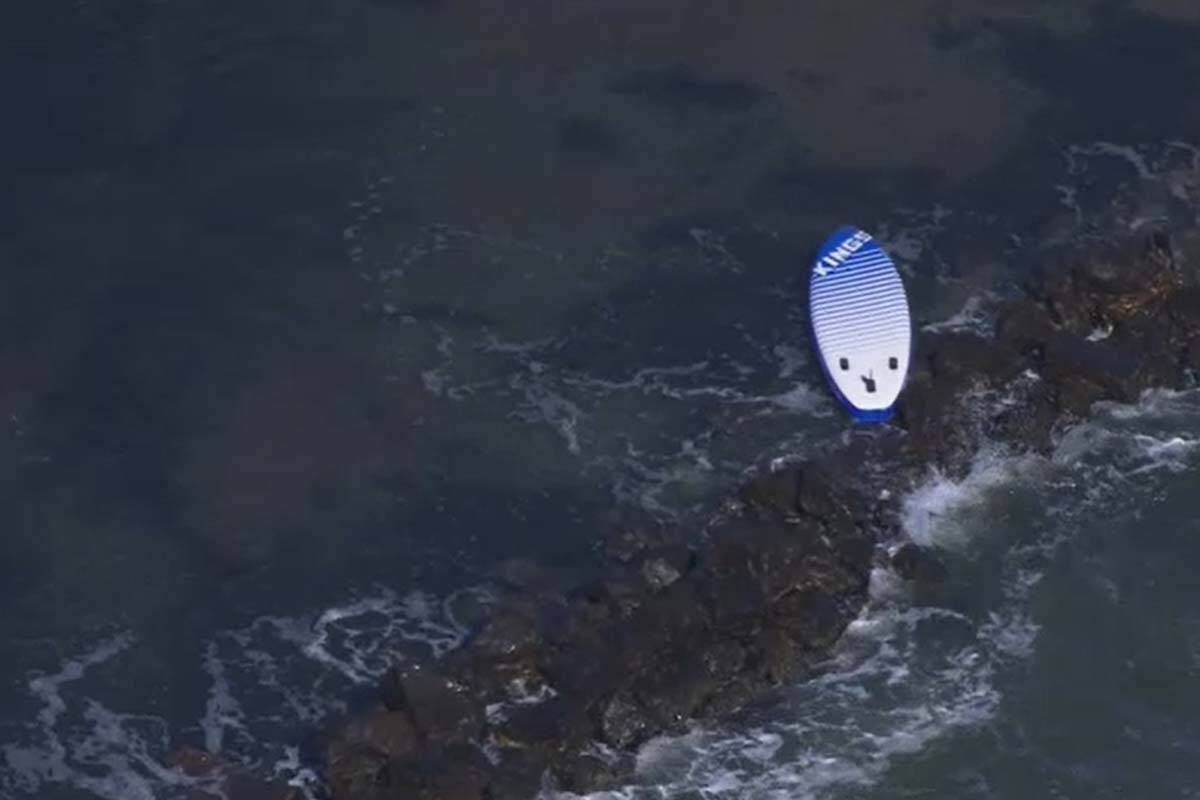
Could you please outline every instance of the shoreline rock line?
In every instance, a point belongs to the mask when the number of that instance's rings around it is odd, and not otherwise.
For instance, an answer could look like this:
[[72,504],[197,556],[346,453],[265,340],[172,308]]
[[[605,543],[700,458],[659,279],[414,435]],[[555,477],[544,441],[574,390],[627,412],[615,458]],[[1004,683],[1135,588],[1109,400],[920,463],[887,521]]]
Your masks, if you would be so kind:
[[958,332],[920,335],[895,426],[851,437],[850,445],[813,459],[763,472],[740,488],[701,531],[618,526],[597,568],[572,576],[525,561],[507,562],[497,568],[496,596],[463,646],[435,662],[393,668],[379,686],[379,704],[342,721],[326,742],[326,777],[335,800],[529,800],[546,784],[576,792],[597,791],[628,776],[636,746],[657,734],[681,731],[690,721],[720,718],[769,694],[770,690],[820,673],[844,630],[865,606],[871,570],[885,560],[905,581],[938,582],[946,575],[936,554],[908,542],[888,556],[879,543],[895,540],[899,523],[895,499],[933,468],[960,477],[985,441],[1025,452],[1048,452],[1060,430],[1085,418],[1092,403],[1103,400],[1132,403],[1149,387],[1193,387],[1200,372],[1200,288],[1187,285],[1164,232],[1143,239],[1075,254],[1049,265],[997,310],[994,336]]

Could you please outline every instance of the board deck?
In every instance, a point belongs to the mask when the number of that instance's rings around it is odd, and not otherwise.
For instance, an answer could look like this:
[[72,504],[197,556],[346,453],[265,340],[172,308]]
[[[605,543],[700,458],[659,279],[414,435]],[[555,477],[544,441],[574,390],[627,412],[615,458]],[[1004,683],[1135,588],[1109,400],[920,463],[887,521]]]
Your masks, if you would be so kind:
[[901,278],[890,257],[869,234],[850,225],[839,229],[820,248],[811,268],[809,305],[811,323],[819,359],[834,393],[857,422],[884,423],[893,417],[895,404],[903,388],[910,364],[912,331],[908,301]]

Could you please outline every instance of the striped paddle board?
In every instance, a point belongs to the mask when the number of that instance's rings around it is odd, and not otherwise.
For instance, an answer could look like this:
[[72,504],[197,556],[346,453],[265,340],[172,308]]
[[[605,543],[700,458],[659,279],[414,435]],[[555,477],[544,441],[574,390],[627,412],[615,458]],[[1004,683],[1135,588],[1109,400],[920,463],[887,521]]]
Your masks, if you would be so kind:
[[814,262],[810,279],[810,317],[818,355],[833,392],[857,422],[879,423],[891,420],[909,368],[912,341],[911,320],[904,285],[891,259],[867,233],[849,225],[836,231],[821,247]]

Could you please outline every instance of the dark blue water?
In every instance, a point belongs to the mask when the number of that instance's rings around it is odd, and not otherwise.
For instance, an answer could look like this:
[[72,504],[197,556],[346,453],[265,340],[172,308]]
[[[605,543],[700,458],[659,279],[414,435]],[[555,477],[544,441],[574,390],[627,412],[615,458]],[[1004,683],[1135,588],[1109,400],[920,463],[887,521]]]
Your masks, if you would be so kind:
[[[591,558],[597,532],[618,510],[700,521],[751,468],[836,445],[846,428],[809,357],[801,275],[811,248],[847,219],[874,231],[900,262],[922,329],[988,329],[990,304],[1048,249],[1170,222],[1185,253],[1195,250],[1200,126],[1190,95],[1200,44],[1198,15],[1172,3],[1061,3],[1054,8],[934,3],[897,10],[859,3],[749,11],[729,3],[565,4],[514,9],[469,2],[254,3],[216,5],[167,1],[51,4],[7,12],[3,38],[0,218],[0,494],[6,514],[0,553],[0,793],[20,797],[177,797],[190,786],[161,762],[186,744],[318,791],[311,745],[322,722],[365,691],[390,660],[440,652],[460,642],[486,566],[516,554],[569,563]],[[877,575],[872,605],[844,641],[843,668],[750,717],[647,746],[632,797],[1192,797],[1200,610],[1192,596],[1197,399],[1156,394],[1132,409],[1110,408],[1042,461],[985,451],[965,482],[932,476],[908,498],[904,535],[951,549],[957,583],[935,606],[915,605],[885,572]]]

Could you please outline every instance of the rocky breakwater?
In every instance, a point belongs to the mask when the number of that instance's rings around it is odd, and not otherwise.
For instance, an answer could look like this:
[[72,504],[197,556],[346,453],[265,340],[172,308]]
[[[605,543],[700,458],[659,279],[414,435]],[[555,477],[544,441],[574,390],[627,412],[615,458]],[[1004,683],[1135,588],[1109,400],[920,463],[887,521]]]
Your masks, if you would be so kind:
[[745,485],[702,531],[620,528],[598,569],[568,577],[527,562],[511,562],[498,570],[497,597],[466,645],[437,662],[395,668],[381,684],[378,705],[340,723],[327,745],[326,778],[336,800],[532,798],[545,781],[576,792],[599,788],[620,779],[636,746],[651,736],[732,711],[778,686],[813,674],[866,601],[869,572],[883,557],[906,579],[937,580],[943,574],[935,556],[908,544],[887,555],[877,543],[894,541],[894,498],[933,465],[951,473],[963,470],[983,440],[1023,450],[1045,451],[1061,428],[1082,417],[1096,400],[1134,401],[1146,387],[1193,385],[1200,367],[1200,293],[1183,280],[1167,237],[1157,233],[1148,240],[1058,258],[998,311],[995,335],[922,335],[898,423],[817,459],[765,472]]

